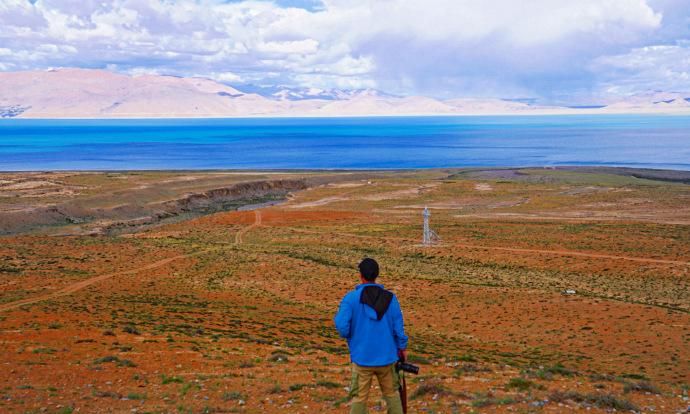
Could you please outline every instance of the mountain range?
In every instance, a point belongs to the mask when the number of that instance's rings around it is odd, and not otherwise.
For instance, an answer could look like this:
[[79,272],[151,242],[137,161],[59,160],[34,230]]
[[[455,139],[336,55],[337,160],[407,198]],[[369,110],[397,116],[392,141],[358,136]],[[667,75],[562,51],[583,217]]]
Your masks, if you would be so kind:
[[610,113],[690,113],[690,99],[682,94],[669,92],[653,92],[633,96],[598,107],[577,108],[535,105],[503,99],[484,99],[462,98],[441,100],[422,96],[395,96],[371,89],[359,90],[246,86],[243,90],[205,78],[156,75],[128,75],[97,69],[64,68],[40,71],[0,72],[0,118],[165,118],[287,116],[314,116],[477,115]]

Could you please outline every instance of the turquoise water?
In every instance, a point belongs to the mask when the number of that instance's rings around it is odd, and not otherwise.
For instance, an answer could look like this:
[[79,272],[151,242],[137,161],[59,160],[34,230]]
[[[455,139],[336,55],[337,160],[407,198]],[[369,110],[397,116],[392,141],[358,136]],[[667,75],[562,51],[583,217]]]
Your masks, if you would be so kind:
[[32,120],[14,119],[0,120],[0,170],[122,170],[151,169],[376,169],[503,166],[604,165],[690,170],[690,116],[570,115],[564,116],[387,117],[355,118],[288,118],[136,120]]

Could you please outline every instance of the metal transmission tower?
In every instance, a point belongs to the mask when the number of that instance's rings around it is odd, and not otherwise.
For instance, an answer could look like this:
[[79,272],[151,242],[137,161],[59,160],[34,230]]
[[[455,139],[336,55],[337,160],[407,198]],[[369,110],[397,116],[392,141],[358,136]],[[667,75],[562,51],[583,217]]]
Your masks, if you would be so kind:
[[425,207],[423,213],[423,245],[430,245],[440,240],[440,237],[431,229],[429,225],[429,221],[430,213],[427,207]]

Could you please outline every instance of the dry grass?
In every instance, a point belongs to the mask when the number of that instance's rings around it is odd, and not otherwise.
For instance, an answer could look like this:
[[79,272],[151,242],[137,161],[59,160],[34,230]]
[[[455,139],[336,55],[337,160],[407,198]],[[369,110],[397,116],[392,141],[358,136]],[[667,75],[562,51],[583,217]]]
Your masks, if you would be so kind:
[[[686,409],[676,396],[690,380],[687,343],[690,333],[689,266],[679,263],[690,257],[689,186],[597,174],[528,171],[529,181],[455,176],[435,171],[381,175],[370,184],[356,180],[345,185],[319,187],[300,193],[288,204],[263,210],[261,225],[250,228],[235,246],[235,234],[255,222],[254,212],[226,212],[154,228],[129,237],[16,235],[1,238],[0,304],[37,296],[101,275],[143,267],[167,258],[179,257],[158,267],[118,275],[65,296],[0,313],[1,362],[9,374],[0,380],[0,411],[35,411],[45,406],[52,412],[67,406],[85,412],[140,409],[144,411],[342,412],[349,380],[347,349],[332,327],[332,316],[342,295],[356,284],[356,263],[364,256],[374,257],[383,265],[381,282],[396,292],[403,306],[411,339],[410,354],[422,369],[420,377],[408,376],[412,412],[528,411],[538,405],[554,411],[557,399],[577,411],[597,412],[653,406],[670,410]],[[420,209],[425,204],[447,207],[432,209],[432,225],[444,242],[428,249],[419,246]],[[301,204],[336,196],[339,202],[292,209],[290,203]],[[105,178],[96,176],[72,177],[72,185],[88,186]],[[565,288],[576,289],[576,295],[561,295]],[[152,185],[164,175],[146,177]]]

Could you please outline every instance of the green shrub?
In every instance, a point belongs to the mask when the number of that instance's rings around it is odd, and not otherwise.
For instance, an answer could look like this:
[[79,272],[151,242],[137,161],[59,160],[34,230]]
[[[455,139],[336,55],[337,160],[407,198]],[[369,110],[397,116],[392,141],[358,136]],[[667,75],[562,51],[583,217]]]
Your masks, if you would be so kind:
[[243,394],[237,391],[233,391],[229,392],[225,392],[222,396],[222,399],[225,401],[242,400],[246,400],[246,396]]
[[459,361],[468,362],[477,362],[476,358],[473,356],[469,354],[464,354],[458,358]]
[[98,365],[100,364],[113,362],[122,367],[136,367],[137,365],[133,362],[129,360],[125,359],[121,359],[116,356],[109,355],[104,357],[98,358],[93,361],[94,364]]
[[182,383],[185,381],[181,378],[176,376],[168,376],[164,374],[161,375],[162,383],[163,385],[173,383]]
[[292,391],[298,391],[307,386],[307,384],[297,383],[298,384],[293,384],[289,386],[289,390]]
[[479,408],[486,407],[494,405],[505,405],[514,403],[516,401],[510,397],[505,397],[499,398],[489,395],[482,394],[478,394],[475,398],[471,403],[472,407]]
[[517,377],[511,379],[506,386],[507,389],[515,389],[519,391],[526,391],[535,386],[535,383],[527,379],[521,377]]
[[423,364],[427,365],[432,364],[430,360],[424,357],[417,355],[410,355],[408,358],[408,362],[414,364]]
[[269,361],[279,363],[283,363],[288,362],[289,359],[287,354],[282,353],[274,353],[269,359]]
[[324,380],[320,380],[315,384],[318,386],[332,389],[339,388],[340,388],[340,384],[333,382]]
[[20,273],[22,270],[19,268],[11,266],[4,265],[0,265],[0,273]]
[[145,395],[144,394],[134,393],[129,393],[126,397],[130,400],[142,400],[146,399]]
[[626,383],[624,387],[624,393],[635,392],[648,392],[654,394],[659,394],[662,392],[658,388],[647,381],[640,381],[635,383]]
[[52,348],[37,348],[32,351],[35,354],[54,354],[58,351]]

